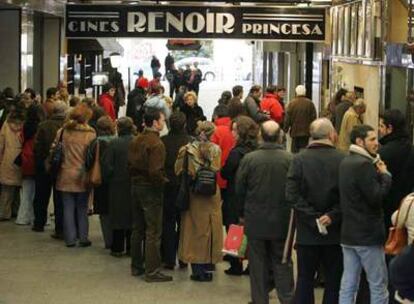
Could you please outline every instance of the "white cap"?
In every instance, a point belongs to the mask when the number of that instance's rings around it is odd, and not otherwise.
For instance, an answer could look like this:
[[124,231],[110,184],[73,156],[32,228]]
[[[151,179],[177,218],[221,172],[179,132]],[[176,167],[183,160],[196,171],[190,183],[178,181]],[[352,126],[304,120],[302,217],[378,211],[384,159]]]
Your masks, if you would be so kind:
[[303,85],[298,85],[295,90],[297,96],[306,96],[306,87]]

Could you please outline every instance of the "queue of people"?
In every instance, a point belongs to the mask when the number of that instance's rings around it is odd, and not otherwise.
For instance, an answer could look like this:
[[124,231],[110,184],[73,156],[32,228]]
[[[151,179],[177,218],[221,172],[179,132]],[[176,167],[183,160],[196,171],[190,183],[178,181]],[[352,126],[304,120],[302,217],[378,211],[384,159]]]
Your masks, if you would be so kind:
[[[229,266],[224,273],[235,276],[250,275],[252,304],[269,304],[269,292],[275,288],[280,303],[314,304],[315,273],[323,271],[325,288],[322,304],[380,303],[413,300],[411,256],[414,236],[412,177],[414,156],[403,114],[397,110],[388,110],[381,115],[378,136],[373,127],[362,123],[366,103],[348,92],[341,92],[338,105],[330,106],[330,118],[317,118],[315,106],[306,96],[306,88],[300,84],[296,89],[296,97],[288,103],[284,102],[285,89],[272,85],[264,90],[255,84],[243,102],[243,87],[236,86],[222,94],[210,123],[205,117],[196,92],[183,87],[173,103],[160,84],[151,85],[141,78],[128,98],[127,117],[113,118],[113,85],[107,84],[98,105],[93,99],[63,101],[55,88],[48,89],[45,103],[36,102],[31,90],[16,98],[6,89],[1,106],[6,116],[0,132],[0,221],[8,221],[16,214],[16,225],[32,225],[33,232],[43,232],[46,224],[49,199],[53,191],[55,223],[53,238],[63,240],[67,247],[90,247],[88,214],[98,213],[105,247],[115,259],[126,255],[131,257],[130,274],[151,283],[172,281],[171,269],[192,267],[190,279],[196,282],[212,282],[216,264],[223,260],[223,226],[228,230],[231,225],[242,225],[248,240],[248,268],[244,268],[243,259],[226,255]],[[386,230],[393,226],[408,231],[407,247],[396,257],[385,255]],[[291,246],[296,250],[298,275],[295,286]],[[291,153],[286,150],[284,132],[292,137]],[[340,120],[339,139],[335,126]],[[160,68],[154,64],[154,75]]]

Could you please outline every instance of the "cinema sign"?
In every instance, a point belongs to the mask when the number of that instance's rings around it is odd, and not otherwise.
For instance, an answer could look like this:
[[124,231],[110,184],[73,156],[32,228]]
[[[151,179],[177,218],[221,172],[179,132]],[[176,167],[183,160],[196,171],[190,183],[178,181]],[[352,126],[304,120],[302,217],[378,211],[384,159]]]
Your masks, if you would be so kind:
[[70,38],[121,37],[170,38],[211,39],[213,38],[226,39],[271,40],[320,41],[325,40],[325,9],[302,9],[255,7],[242,7],[158,6],[120,5],[66,5],[66,37]]

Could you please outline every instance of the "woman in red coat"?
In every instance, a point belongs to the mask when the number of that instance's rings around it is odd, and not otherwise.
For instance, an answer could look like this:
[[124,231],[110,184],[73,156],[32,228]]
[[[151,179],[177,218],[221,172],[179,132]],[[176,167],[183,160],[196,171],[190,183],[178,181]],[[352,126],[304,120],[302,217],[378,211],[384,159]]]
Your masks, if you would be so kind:
[[99,104],[104,110],[109,117],[114,121],[116,120],[116,114],[114,104],[115,86],[110,83],[108,83],[103,86],[103,93],[100,97],[99,100]]
[[260,107],[262,111],[270,114],[270,118],[280,124],[283,122],[284,111],[282,106],[279,101],[277,94],[276,96],[277,87],[273,85],[271,85],[266,88],[266,92],[260,104]]

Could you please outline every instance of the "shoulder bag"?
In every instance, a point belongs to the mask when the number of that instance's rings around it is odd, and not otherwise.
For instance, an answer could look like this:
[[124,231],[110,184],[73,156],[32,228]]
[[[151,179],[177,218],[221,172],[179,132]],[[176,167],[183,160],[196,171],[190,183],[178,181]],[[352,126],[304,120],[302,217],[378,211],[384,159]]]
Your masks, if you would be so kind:
[[56,179],[61,167],[63,160],[64,155],[63,146],[63,136],[64,130],[63,127],[58,141],[53,151],[52,152],[50,163],[50,167],[49,172],[54,179]]
[[89,173],[89,184],[94,187],[101,185],[102,181],[101,167],[100,162],[100,147],[99,140],[97,140],[96,145],[95,151],[94,160],[92,167]]
[[191,177],[189,174],[189,165],[188,152],[186,149],[183,162],[183,169],[180,175],[179,179],[180,185],[178,193],[175,204],[177,209],[182,212],[183,211],[185,211],[189,209],[190,199],[190,189]]
[[408,234],[405,225],[407,221],[410,210],[414,201],[414,197],[409,203],[402,227],[398,227],[401,208],[404,201],[404,198],[401,203],[397,213],[396,221],[394,226],[390,228],[388,237],[387,241],[385,245],[385,253],[389,255],[398,255],[408,244]]

